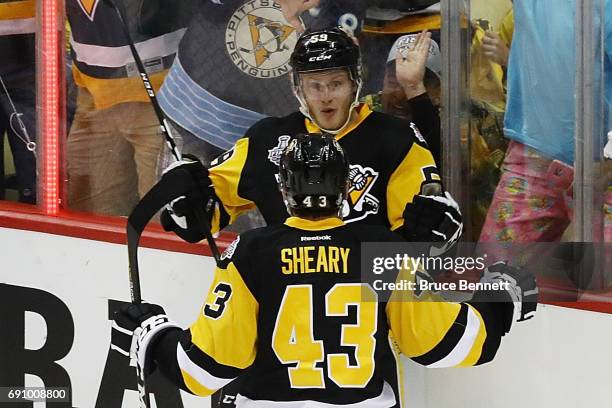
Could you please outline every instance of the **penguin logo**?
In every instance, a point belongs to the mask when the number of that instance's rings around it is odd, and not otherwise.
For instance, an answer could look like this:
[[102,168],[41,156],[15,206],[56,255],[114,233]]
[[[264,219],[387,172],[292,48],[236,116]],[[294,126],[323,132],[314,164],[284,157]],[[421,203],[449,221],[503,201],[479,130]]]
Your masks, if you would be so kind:
[[227,52],[234,65],[244,73],[257,78],[268,79],[279,77],[286,74],[290,71],[289,60],[292,51],[297,41],[297,31],[286,21],[278,4],[270,0],[256,0],[245,3],[235,11],[228,23],[225,35]]
[[364,167],[360,165],[350,165],[349,172],[349,179],[351,184],[348,193],[347,198],[344,203],[342,212],[343,220],[347,223],[363,219],[370,214],[377,214],[379,210],[379,199],[370,193],[379,175],[380,174],[369,167]]

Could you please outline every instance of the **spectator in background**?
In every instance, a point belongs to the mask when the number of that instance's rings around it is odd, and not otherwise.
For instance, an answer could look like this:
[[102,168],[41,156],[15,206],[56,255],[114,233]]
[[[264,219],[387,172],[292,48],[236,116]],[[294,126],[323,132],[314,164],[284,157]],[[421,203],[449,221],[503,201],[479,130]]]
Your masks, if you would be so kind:
[[[512,34],[513,22],[511,9],[504,18],[499,33],[490,30],[490,24],[482,19],[474,28],[471,58],[476,77],[472,79],[472,84],[470,105],[472,117],[471,138],[471,180],[474,199],[472,203],[472,229],[477,233],[468,239],[477,239],[500,174],[500,167],[507,144],[503,136],[502,126],[505,103],[503,69],[496,61],[507,64],[507,56]],[[431,37],[431,33],[425,30],[421,33],[401,36],[395,41],[388,54],[382,91],[375,95],[369,95],[364,99],[374,109],[413,121],[421,131],[430,148],[438,166],[442,168],[439,109],[441,94],[440,90],[441,62],[439,46]]]
[[[139,200],[156,181],[156,166],[163,142],[157,118],[142,83],[119,19],[114,9],[105,1],[84,3],[78,0],[68,0],[65,5],[71,29],[72,71],[78,89],[76,114],[69,133],[67,148],[68,172],[68,205],[71,209],[113,215],[127,215]],[[123,13],[154,88],[158,90],[174,58],[179,42],[184,32],[184,21],[189,13],[187,0],[173,3],[151,2],[151,8],[140,8],[141,1],[125,0]]]
[[502,20],[497,30],[494,29],[489,21],[485,19],[477,19],[472,24],[472,39],[470,53],[470,89],[471,99],[487,105],[487,109],[501,112],[505,111],[506,93],[506,70],[514,26],[513,11],[511,7]]
[[[16,186],[18,193],[18,201],[32,204],[36,203],[36,181],[37,177],[36,166],[36,75],[35,52],[35,32],[36,28],[35,15],[36,4],[34,0],[0,2],[0,122],[0,143],[4,145],[4,135],[6,130],[15,168]],[[4,179],[0,183],[0,188],[4,186]],[[0,174],[4,177],[4,170]]]
[[[575,80],[577,65],[575,53],[575,15],[577,6],[575,1],[542,0],[537,2],[517,0],[513,3],[516,23],[508,65],[508,101],[504,127],[505,134],[511,141],[503,165],[503,172],[480,237],[481,242],[552,242],[560,240],[573,217],[574,147],[575,119]],[[604,74],[608,79],[605,85],[605,112],[609,114],[611,93],[609,79],[612,74],[612,19],[605,18],[604,23]],[[608,214],[604,219],[603,235],[606,242],[612,241],[612,220]],[[605,134],[604,129],[595,140],[597,156],[601,155]],[[603,197],[607,211],[612,207],[612,192],[609,188]],[[612,1],[605,0],[606,17],[612,15]],[[601,225],[594,225],[595,230],[601,231]]]
[[420,33],[401,36],[395,41],[388,54],[382,91],[376,95],[369,95],[364,99],[373,109],[414,122],[423,135],[439,168],[441,158],[439,106],[440,102],[440,76],[441,72],[440,51],[437,43],[431,39],[431,33],[425,30]]
[[499,64],[502,68],[506,69],[508,65],[509,54],[514,28],[514,19],[513,10],[511,7],[503,18],[498,31],[486,30],[482,43],[483,53],[493,62]]
[[513,31],[513,11],[511,7],[503,18],[497,31],[495,31],[488,20],[478,19],[472,25],[472,40],[470,58],[470,117],[471,121],[469,158],[470,162],[471,206],[471,234],[470,240],[477,241],[495,190],[501,175],[501,167],[508,144],[503,132],[503,124],[506,101],[506,72]]

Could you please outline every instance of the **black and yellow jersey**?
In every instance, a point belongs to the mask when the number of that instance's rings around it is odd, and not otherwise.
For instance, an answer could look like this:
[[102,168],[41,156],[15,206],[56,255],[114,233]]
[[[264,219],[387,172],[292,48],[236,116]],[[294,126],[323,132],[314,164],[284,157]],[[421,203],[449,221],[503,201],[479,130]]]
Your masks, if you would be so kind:
[[[115,10],[107,2],[100,0],[67,0],[66,11],[71,31],[70,45],[73,64],[72,69],[76,84],[87,89],[92,95],[97,109],[104,109],[121,102],[149,102],[148,97],[142,83],[119,18]],[[165,14],[163,24],[157,24],[154,30],[148,27],[146,18],[151,10],[147,10],[148,2],[129,0],[117,3],[123,8],[123,17],[125,21],[154,88],[158,89],[174,59],[180,41],[185,31],[186,17],[182,14],[187,14],[186,5],[188,0],[176,0],[176,12]]]
[[0,75],[8,87],[22,86],[31,87],[33,78],[35,74],[35,41],[36,21],[35,17],[36,5],[34,0],[0,0]]
[[[361,243],[365,241],[392,242],[401,239],[385,227],[343,223],[338,217],[312,221],[291,217],[283,224],[252,230],[240,236],[225,252],[198,318],[188,330],[175,330],[163,336],[152,355],[164,373],[184,390],[202,396],[208,395],[243,374],[242,387],[236,401],[237,407],[295,407],[295,401],[308,401],[308,407],[347,406],[369,408],[397,406],[399,398],[390,384],[397,379],[395,348],[421,364],[433,367],[469,366],[489,361],[495,352],[499,337],[495,330],[489,330],[480,312],[471,305],[434,301],[430,294],[420,293],[420,302],[411,293],[387,302],[381,300],[369,284],[361,283]],[[407,279],[409,270],[397,279]]]
[[36,32],[36,23],[35,19],[36,9],[36,4],[34,0],[0,0],[0,36],[20,34],[28,34]]
[[[360,105],[357,109],[358,120],[335,137],[347,155],[350,165],[349,177],[351,182],[347,200],[342,211],[344,221],[350,223],[358,221],[368,224],[382,225],[394,230],[403,224],[402,214],[406,205],[419,192],[423,183],[439,181],[440,177],[431,153],[416,126],[410,122],[381,113],[371,111],[367,105]],[[300,133],[321,131],[298,111],[282,118],[266,118],[253,125],[242,139],[238,140],[232,149],[214,160],[209,171],[214,188],[231,223],[241,212],[257,207],[268,225],[282,223],[288,215],[277,185],[279,157],[292,137]],[[227,217],[217,216],[213,221],[213,230],[227,225]]]

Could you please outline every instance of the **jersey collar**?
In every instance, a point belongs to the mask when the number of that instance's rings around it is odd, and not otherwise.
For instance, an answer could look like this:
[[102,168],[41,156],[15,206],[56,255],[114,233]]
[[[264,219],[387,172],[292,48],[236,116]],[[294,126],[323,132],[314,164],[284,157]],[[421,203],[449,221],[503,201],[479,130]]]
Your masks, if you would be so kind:
[[325,230],[330,229],[344,225],[344,222],[340,219],[336,217],[332,217],[326,218],[319,220],[309,220],[298,217],[288,217],[284,224],[291,227],[303,230],[314,231]]
[[[357,119],[352,124],[348,126],[341,132],[335,135],[336,140],[339,140],[343,137],[361,124],[372,112],[372,111],[367,104],[362,103],[355,108],[357,113]],[[321,132],[320,128],[309,119],[305,117],[305,123],[308,133],[319,133]]]

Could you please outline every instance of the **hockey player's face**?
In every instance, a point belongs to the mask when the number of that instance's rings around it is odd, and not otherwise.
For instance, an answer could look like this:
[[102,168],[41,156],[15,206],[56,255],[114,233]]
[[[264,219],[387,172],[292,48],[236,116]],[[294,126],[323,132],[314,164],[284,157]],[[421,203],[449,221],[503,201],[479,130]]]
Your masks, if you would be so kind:
[[318,73],[307,73],[301,75],[301,90],[305,99],[312,117],[319,127],[326,129],[335,130],[343,126],[346,121],[349,114],[350,107],[354,97],[355,86],[346,70],[335,70],[325,71]]

